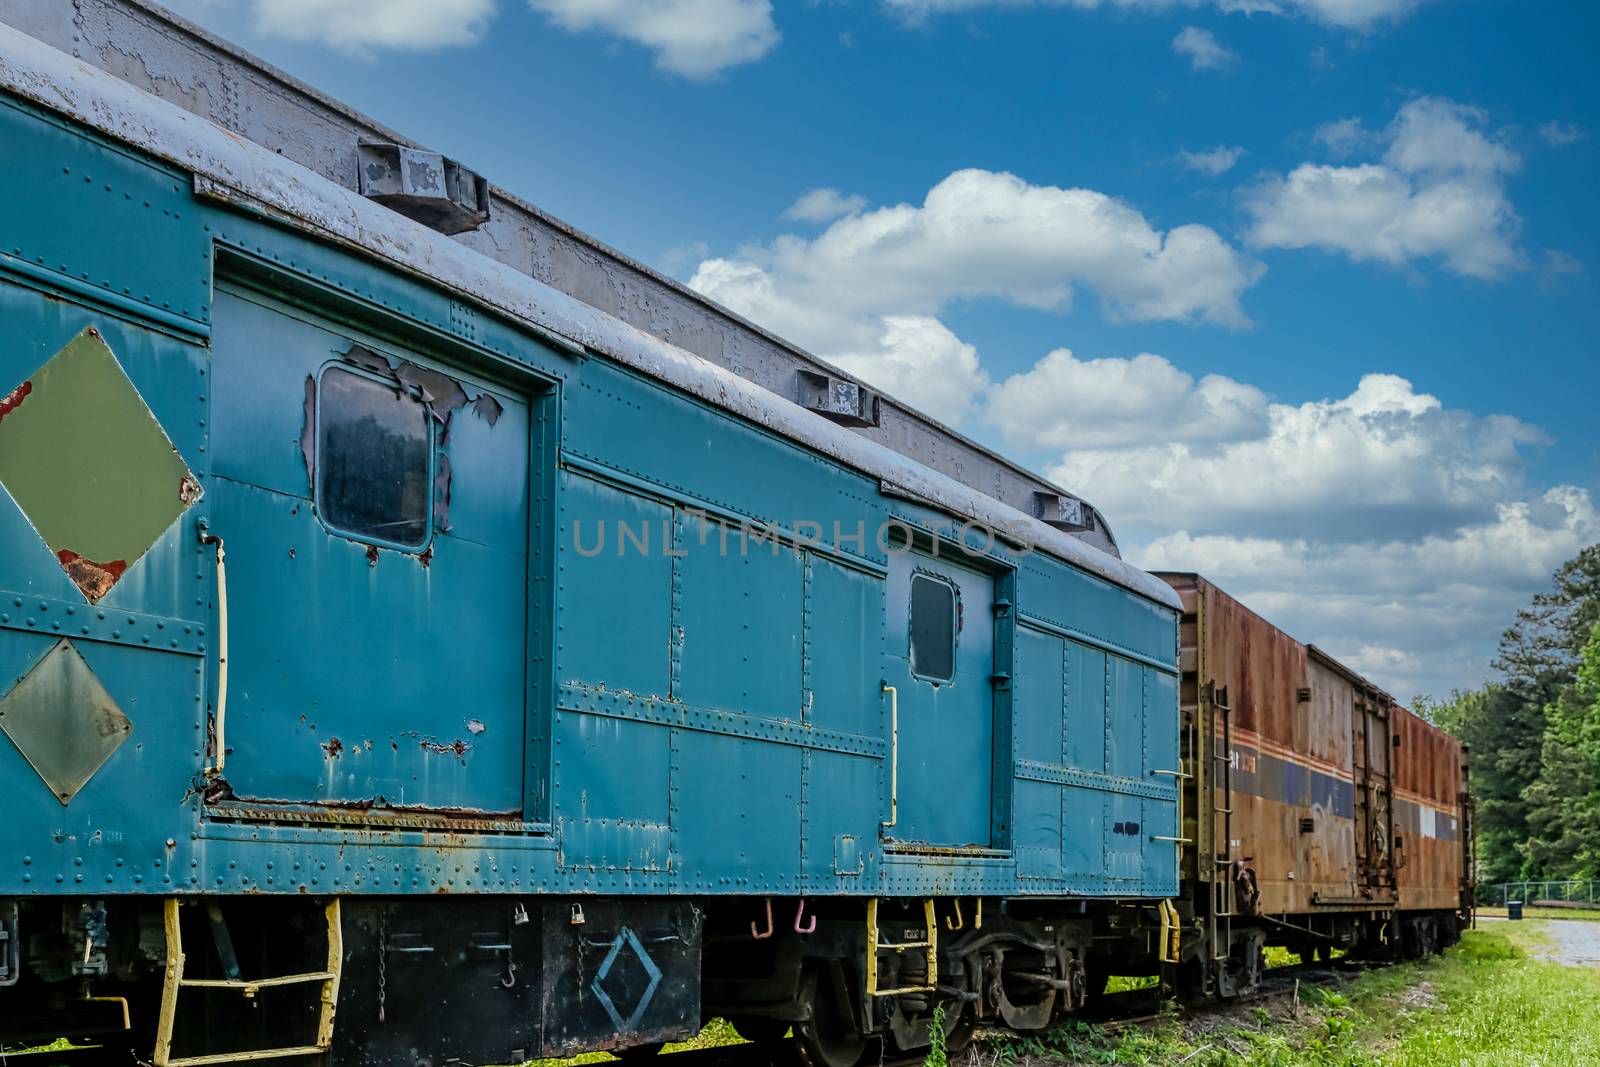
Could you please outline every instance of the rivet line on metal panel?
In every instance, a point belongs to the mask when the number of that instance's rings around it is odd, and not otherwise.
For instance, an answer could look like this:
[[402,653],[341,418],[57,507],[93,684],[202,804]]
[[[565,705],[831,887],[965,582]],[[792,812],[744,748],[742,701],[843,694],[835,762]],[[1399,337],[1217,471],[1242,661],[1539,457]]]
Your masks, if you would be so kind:
[[203,655],[206,649],[204,626],[192,620],[88,605],[83,602],[0,590],[0,628],[164,651],[185,655]]

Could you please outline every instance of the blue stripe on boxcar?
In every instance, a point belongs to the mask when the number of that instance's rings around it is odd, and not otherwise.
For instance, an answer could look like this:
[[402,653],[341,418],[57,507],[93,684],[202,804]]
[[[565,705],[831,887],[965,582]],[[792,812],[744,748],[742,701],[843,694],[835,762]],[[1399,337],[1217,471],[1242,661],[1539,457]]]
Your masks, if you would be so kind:
[[1237,761],[1233,774],[1234,789],[1243,794],[1301,807],[1320,807],[1338,817],[1354,818],[1354,786],[1352,781],[1281,757],[1236,745],[1236,752],[1250,758]]

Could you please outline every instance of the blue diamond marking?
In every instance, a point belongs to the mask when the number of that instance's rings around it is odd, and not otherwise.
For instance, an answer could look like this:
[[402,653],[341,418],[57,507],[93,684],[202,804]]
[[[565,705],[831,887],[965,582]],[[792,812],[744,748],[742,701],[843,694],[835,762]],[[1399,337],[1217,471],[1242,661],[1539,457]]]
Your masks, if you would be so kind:
[[[623,926],[612,943],[609,951],[591,983],[591,989],[619,1032],[625,1033],[634,1030],[650,1003],[662,977],[662,973],[652,960],[631,928]],[[625,946],[636,956],[649,978],[648,985],[625,1021],[610,996],[602,986]]]

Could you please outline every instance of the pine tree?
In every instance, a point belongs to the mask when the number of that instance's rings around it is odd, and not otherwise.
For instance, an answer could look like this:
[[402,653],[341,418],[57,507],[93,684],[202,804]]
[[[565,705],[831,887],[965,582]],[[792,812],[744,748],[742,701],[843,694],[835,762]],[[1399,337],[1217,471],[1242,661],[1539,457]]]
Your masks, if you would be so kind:
[[1546,708],[1540,777],[1523,791],[1528,808],[1529,839],[1524,850],[1530,863],[1548,877],[1567,879],[1600,879],[1600,624],[1594,625],[1582,649],[1574,681]]

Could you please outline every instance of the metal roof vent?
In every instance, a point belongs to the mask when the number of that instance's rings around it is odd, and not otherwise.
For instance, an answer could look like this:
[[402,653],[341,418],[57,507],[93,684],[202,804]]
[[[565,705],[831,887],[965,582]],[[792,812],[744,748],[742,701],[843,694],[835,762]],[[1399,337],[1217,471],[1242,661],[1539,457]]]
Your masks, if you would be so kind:
[[448,235],[476,229],[489,219],[487,182],[482,176],[439,154],[398,145],[380,143],[359,145],[359,191],[364,195],[406,216]]
[[1081,531],[1090,529],[1093,525],[1092,510],[1082,500],[1052,492],[1034,491],[1034,516],[1051,526],[1064,531]]
[[797,401],[806,408],[842,425],[858,427],[878,426],[878,397],[876,393],[858,383],[816,371],[802,369],[797,372],[798,392]]

